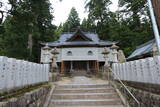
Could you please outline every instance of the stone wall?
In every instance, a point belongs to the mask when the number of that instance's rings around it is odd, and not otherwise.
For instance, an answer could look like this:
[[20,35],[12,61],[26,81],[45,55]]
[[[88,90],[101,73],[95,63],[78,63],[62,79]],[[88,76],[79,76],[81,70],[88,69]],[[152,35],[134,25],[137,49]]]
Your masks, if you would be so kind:
[[123,81],[126,85],[134,88],[146,91],[157,94],[160,94],[160,85],[159,84],[155,84],[143,83],[137,82],[127,81]]
[[[141,104],[141,106],[139,107],[159,107],[160,105],[160,95],[156,94],[146,91],[138,89],[128,86],[128,88],[131,92],[137,99]],[[124,88],[125,87],[123,87],[118,83],[116,83],[117,87],[122,93],[126,98],[129,103],[131,107],[138,107],[137,104],[129,94]]]
[[34,90],[30,92],[25,93],[23,96],[18,97],[7,100],[9,101],[0,102],[0,107],[43,107],[43,105],[45,101],[47,95],[50,90],[50,86],[44,86],[44,87]]
[[[124,84],[127,85],[128,88],[131,92],[138,100],[141,104],[141,106],[139,107],[160,107],[160,85],[154,84],[145,83],[135,82],[127,81],[123,81]],[[128,104],[129,102],[130,107],[138,107],[137,104],[130,95],[118,81],[113,81],[115,82],[110,82],[116,84],[113,86],[117,86],[115,88],[119,89],[119,90],[122,94],[127,100]],[[110,73],[104,72],[100,72],[99,74],[98,72],[96,76],[103,79],[107,80],[109,80],[107,79],[112,80],[112,77]]]

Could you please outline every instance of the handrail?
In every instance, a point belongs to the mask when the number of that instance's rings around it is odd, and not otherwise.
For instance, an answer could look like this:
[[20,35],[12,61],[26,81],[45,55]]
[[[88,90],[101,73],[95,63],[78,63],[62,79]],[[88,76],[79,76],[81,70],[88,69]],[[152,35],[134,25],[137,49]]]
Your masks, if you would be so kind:
[[140,107],[140,103],[137,99],[131,92],[127,87],[121,80],[119,76],[113,72],[111,71],[113,71],[110,67],[111,74],[112,72],[114,76],[115,75],[117,79],[118,77],[118,80],[127,91],[130,95],[136,102],[138,105],[138,107]]

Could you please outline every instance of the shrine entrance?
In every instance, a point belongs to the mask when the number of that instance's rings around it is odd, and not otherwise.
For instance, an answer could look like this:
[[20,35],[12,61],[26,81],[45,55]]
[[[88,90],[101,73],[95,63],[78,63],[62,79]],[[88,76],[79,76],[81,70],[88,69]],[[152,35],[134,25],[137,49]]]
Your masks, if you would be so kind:
[[70,72],[70,73],[79,74],[83,74],[83,75],[87,73],[88,72],[97,72],[99,69],[99,62],[94,60],[95,61],[62,61],[61,64],[61,73]]
[[85,61],[76,61],[72,62],[73,64],[73,70],[76,71],[87,71],[87,62]]

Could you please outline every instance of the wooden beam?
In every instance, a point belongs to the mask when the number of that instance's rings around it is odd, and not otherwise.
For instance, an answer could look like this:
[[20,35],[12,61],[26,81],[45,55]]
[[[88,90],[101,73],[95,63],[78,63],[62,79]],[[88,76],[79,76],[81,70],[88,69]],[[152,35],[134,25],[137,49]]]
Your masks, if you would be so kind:
[[97,72],[97,63],[95,59],[94,64],[95,68],[95,72]]
[[97,61],[96,60],[97,64],[97,72],[99,72],[99,62]]
[[61,73],[64,73],[64,61],[62,61],[61,64]]

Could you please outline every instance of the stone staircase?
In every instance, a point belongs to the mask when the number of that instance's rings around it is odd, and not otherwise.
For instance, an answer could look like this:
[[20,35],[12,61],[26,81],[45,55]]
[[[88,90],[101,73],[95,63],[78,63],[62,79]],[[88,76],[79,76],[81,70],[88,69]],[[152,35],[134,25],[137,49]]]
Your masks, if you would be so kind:
[[51,98],[49,107],[124,107],[122,104],[121,100],[116,92],[113,87],[109,86],[107,83],[99,84],[101,83],[90,84],[86,83],[88,84],[73,84],[61,85],[57,85],[56,88],[53,93]]

